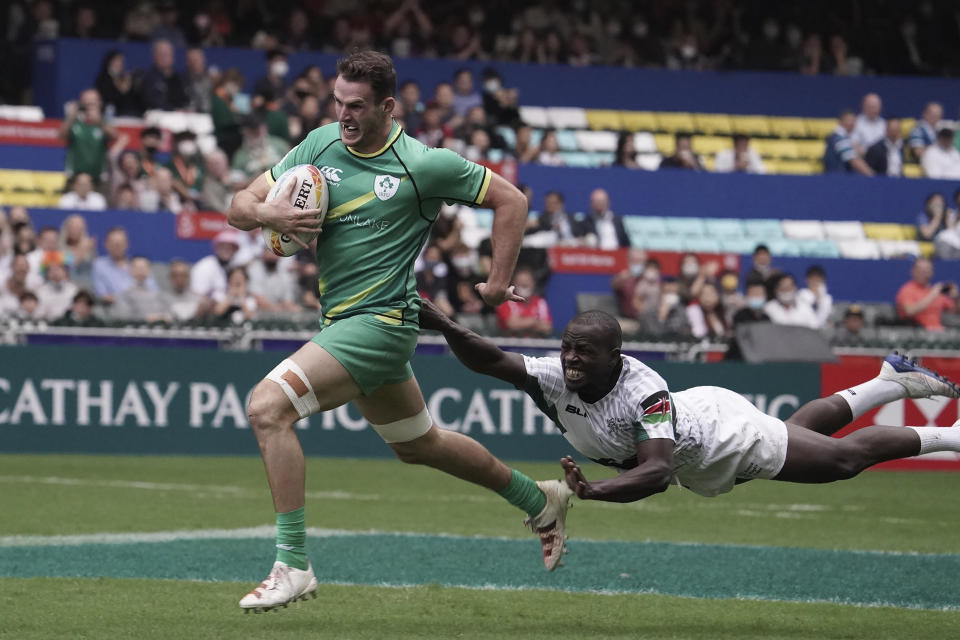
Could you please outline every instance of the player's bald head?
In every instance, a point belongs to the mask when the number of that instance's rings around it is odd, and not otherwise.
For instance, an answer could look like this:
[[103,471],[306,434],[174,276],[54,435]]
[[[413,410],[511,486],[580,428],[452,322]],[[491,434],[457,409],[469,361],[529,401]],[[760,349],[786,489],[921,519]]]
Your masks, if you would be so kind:
[[568,324],[566,330],[588,331],[596,341],[601,341],[611,349],[620,349],[622,345],[622,332],[619,322],[610,314],[597,310],[590,310],[576,315]]

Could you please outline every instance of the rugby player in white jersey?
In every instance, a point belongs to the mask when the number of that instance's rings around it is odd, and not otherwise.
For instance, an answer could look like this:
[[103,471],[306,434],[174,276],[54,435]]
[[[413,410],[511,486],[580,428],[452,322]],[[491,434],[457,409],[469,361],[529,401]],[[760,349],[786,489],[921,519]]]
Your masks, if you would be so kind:
[[441,331],[454,354],[470,369],[507,381],[529,394],[578,452],[599,463],[619,469],[618,477],[589,482],[571,456],[561,460],[568,486],[579,498],[628,503],[665,490],[676,483],[708,498],[730,491],[737,483],[757,478],[806,483],[822,483],[851,478],[875,463],[937,451],[960,451],[960,421],[952,427],[911,427],[869,426],[837,439],[828,436],[868,411],[898,399],[937,396],[960,397],[957,385],[895,353],[886,357],[877,378],[806,404],[785,421],[766,415],[739,394],[719,387],[703,386],[672,393],[662,377],[636,359],[621,354],[621,330],[615,318],[600,311],[588,311],[573,318],[563,333],[560,357],[535,358],[506,352],[444,316],[435,306],[425,301],[420,316],[420,328]]

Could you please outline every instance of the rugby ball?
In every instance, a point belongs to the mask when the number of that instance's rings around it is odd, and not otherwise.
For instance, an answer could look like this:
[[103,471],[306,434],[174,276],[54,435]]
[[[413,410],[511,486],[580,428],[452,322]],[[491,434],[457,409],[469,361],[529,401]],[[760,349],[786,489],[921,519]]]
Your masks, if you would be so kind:
[[[283,173],[276,181],[268,193],[266,200],[270,201],[275,199],[288,188],[291,181],[295,183],[290,198],[290,204],[298,209],[316,209],[320,211],[318,217],[322,222],[327,212],[329,197],[326,181],[319,169],[312,165],[305,164],[292,167]],[[262,232],[266,244],[276,255],[285,257],[294,255],[303,248],[292,237],[267,227],[263,227]],[[298,235],[304,243],[308,244],[318,235],[314,233],[302,233]]]

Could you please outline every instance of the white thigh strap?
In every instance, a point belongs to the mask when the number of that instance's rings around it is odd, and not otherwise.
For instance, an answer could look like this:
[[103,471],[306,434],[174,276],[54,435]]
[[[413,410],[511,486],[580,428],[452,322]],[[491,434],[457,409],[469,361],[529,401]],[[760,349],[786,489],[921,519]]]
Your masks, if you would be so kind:
[[386,443],[399,443],[412,441],[426,434],[432,426],[432,420],[425,406],[419,413],[413,416],[382,425],[371,424],[372,428],[377,432]]
[[276,382],[282,388],[301,418],[305,418],[310,415],[319,411],[320,407],[319,402],[309,380],[300,366],[289,358],[284,360],[267,375],[266,379]]

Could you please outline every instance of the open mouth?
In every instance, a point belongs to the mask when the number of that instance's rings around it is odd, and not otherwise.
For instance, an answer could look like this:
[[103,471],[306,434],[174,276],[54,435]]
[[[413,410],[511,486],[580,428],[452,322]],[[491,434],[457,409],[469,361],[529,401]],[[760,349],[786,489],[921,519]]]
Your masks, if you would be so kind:
[[341,124],[342,130],[346,133],[353,135],[359,132],[358,127],[354,125]]
[[566,368],[565,371],[565,376],[568,381],[573,382],[579,382],[586,376],[582,370],[571,368]]

